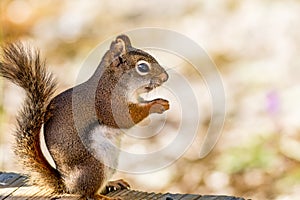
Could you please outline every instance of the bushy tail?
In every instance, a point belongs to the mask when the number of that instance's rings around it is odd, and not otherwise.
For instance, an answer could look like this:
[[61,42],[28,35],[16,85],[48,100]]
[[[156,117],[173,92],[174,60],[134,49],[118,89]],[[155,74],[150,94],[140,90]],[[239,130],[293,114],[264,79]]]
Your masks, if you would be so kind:
[[40,145],[40,131],[44,122],[50,117],[50,111],[47,112],[47,107],[56,88],[56,84],[51,74],[47,73],[45,66],[45,62],[41,61],[39,51],[30,49],[19,42],[6,45],[3,49],[3,54],[0,63],[0,76],[2,76],[24,89],[26,93],[26,99],[17,119],[15,153],[25,168],[30,178],[30,180],[39,185],[45,187],[50,188],[57,192],[63,192],[64,189],[61,177],[58,171],[50,165],[42,153]]

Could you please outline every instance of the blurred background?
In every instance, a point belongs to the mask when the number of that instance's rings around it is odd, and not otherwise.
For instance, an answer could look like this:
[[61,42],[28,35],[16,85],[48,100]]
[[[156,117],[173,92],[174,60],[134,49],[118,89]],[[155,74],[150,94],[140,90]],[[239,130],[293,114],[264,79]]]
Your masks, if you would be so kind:
[[[117,2],[108,0],[96,1],[47,0],[43,1],[33,0],[0,0],[0,42],[19,40],[28,42],[41,50],[43,57],[47,58],[49,69],[58,78],[60,92],[76,84],[77,74],[86,56],[97,44],[118,33],[141,27],[154,27],[171,29],[187,36],[204,48],[215,63],[222,77],[226,95],[226,117],[222,135],[213,151],[203,159],[199,159],[198,153],[202,138],[198,136],[185,154],[170,166],[153,173],[139,175],[122,173],[117,173],[116,178],[126,178],[134,189],[159,192],[236,195],[256,199],[296,199],[300,197],[300,112],[300,58],[300,1],[296,0],[281,1],[277,0],[229,0],[201,1],[197,0],[147,1],[122,0]],[[12,145],[15,116],[23,101],[22,90],[0,78],[0,171],[21,171],[17,159],[13,157]],[[209,107],[209,102],[202,103],[200,99],[198,104],[202,104],[200,130],[206,129],[211,116],[205,113],[205,106]]]

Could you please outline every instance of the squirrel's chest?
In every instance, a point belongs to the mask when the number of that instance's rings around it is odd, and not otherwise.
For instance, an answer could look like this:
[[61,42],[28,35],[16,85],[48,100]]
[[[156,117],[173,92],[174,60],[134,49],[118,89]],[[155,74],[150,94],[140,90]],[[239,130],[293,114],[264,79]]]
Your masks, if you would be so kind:
[[120,129],[109,128],[105,126],[101,125],[98,125],[92,128],[90,134],[90,150],[93,156],[102,163],[106,166],[105,168],[113,173],[117,167],[118,163],[118,159],[120,150],[121,137],[122,133],[121,133]]

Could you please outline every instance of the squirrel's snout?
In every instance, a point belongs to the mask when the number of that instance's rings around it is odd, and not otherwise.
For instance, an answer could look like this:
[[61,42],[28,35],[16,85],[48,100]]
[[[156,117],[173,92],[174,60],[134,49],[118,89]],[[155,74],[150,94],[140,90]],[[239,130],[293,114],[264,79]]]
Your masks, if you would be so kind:
[[163,82],[167,81],[169,76],[168,75],[168,74],[164,72],[162,73],[157,76],[156,76],[152,79],[151,80],[149,86],[146,88],[151,89],[152,89],[157,87],[161,85]]
[[158,77],[158,79],[162,80],[160,81],[162,82],[166,82],[168,80],[169,76],[166,72],[161,73]]

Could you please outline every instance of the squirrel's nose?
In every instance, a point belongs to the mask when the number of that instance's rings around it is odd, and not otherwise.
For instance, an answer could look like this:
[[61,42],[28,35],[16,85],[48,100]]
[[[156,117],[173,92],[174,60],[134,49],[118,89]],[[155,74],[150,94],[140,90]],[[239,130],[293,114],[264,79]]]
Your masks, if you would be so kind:
[[169,76],[166,72],[164,72],[162,73],[157,77],[163,82],[164,82],[168,80]]
[[150,87],[153,88],[160,86],[163,82],[167,81],[169,76],[168,75],[166,72],[164,72],[162,73],[157,76],[156,76],[152,79],[151,79],[150,83]]

